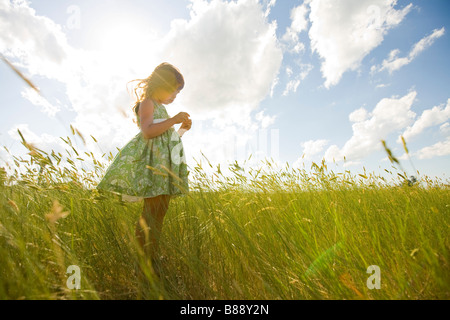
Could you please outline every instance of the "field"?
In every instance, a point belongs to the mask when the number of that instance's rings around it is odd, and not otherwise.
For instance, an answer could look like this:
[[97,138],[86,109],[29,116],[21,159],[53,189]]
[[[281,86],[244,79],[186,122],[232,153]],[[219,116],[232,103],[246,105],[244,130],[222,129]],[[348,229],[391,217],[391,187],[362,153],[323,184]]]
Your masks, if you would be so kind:
[[[393,179],[388,183],[385,178],[366,172],[355,174],[348,172],[338,174],[328,170],[326,163],[314,164],[310,170],[289,168],[277,171],[264,170],[245,172],[237,162],[227,169],[200,163],[190,171],[190,194],[172,200],[165,219],[161,244],[162,266],[160,278],[156,277],[138,251],[134,236],[134,227],[142,211],[142,203],[122,202],[118,196],[98,193],[93,187],[105,168],[90,153],[85,160],[75,150],[67,151],[68,157],[54,152],[50,155],[23,142],[30,150],[31,160],[16,159],[16,166],[26,167],[28,172],[20,177],[0,172],[0,299],[450,299],[450,190],[447,182],[421,175],[414,185],[405,184],[395,170],[385,170]],[[68,289],[72,271],[68,266],[78,266],[80,271],[80,289]],[[96,170],[90,173],[78,170],[74,163],[89,160],[94,163]],[[136,270],[139,266],[147,271],[145,281],[138,277]],[[213,179],[203,170],[205,165],[216,172]],[[73,164],[64,170],[60,161]],[[222,175],[225,169],[232,171],[232,176]],[[378,266],[378,278],[373,278],[376,273],[371,266]],[[266,162],[263,168],[272,169],[271,162]],[[369,289],[377,280],[380,287]]]

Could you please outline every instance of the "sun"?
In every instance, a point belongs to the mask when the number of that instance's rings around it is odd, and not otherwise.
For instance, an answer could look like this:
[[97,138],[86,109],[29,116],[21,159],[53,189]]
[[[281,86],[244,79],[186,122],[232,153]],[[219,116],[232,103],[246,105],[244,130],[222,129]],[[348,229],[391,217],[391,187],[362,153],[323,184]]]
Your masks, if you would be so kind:
[[97,41],[97,45],[99,50],[106,51],[110,51],[111,54],[120,53],[126,52],[138,47],[139,43],[141,43],[146,36],[142,30],[139,25],[130,22],[126,24],[112,24],[101,28],[102,30],[98,36]]
[[121,56],[125,53],[138,49],[140,45],[156,40],[157,36],[157,33],[149,21],[144,21],[130,17],[125,18],[121,17],[110,16],[108,17],[104,17],[97,22],[94,28],[89,31],[89,36],[92,49],[103,51],[109,55],[117,55]]
[[109,66],[113,65],[116,70],[127,70],[132,73],[137,73],[141,76],[145,76],[145,72],[153,68],[158,63],[156,48],[160,47],[160,41],[157,36],[157,32],[153,29],[152,24],[135,21],[131,18],[124,19],[124,18],[117,19],[111,18],[100,20],[89,36],[92,44],[91,48],[99,53],[103,58],[104,63]]

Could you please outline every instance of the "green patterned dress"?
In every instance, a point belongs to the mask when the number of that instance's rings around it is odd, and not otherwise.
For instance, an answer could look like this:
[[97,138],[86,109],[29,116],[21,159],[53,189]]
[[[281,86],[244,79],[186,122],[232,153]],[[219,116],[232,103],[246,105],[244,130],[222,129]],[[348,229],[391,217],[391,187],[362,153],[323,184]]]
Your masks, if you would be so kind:
[[[107,191],[121,195],[124,201],[133,202],[160,195],[166,195],[179,196],[189,192],[188,177],[189,172],[187,167],[183,145],[180,136],[173,126],[160,135],[150,139],[145,139],[141,131],[120,150],[113,160],[102,179],[97,186],[97,189]],[[153,122],[157,123],[170,118],[164,105],[155,103],[155,107],[153,117]],[[138,116],[138,122],[140,125],[140,120]]]

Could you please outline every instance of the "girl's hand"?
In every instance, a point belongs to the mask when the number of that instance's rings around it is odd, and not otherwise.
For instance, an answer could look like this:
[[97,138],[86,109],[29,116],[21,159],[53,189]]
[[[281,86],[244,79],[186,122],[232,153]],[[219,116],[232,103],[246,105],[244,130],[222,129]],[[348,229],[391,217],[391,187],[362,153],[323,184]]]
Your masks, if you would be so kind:
[[172,118],[175,120],[175,124],[183,123],[184,122],[188,120],[189,120],[190,115],[188,113],[184,112],[181,112]]
[[181,126],[180,129],[190,130],[188,129],[190,129],[192,124],[192,120],[191,119],[187,119],[189,120],[184,121]]

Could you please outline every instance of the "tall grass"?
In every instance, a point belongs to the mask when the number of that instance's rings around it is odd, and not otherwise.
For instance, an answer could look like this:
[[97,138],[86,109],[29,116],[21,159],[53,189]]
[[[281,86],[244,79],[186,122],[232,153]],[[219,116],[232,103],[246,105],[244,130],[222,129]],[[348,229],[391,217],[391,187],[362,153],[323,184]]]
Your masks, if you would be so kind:
[[[449,231],[450,195],[448,182],[424,176],[413,186],[401,183],[405,180],[394,171],[385,170],[396,184],[375,173],[338,173],[328,170],[326,163],[313,164],[310,170],[288,167],[276,171],[273,163],[265,159],[260,169],[247,171],[236,162],[227,168],[207,164],[214,172],[209,176],[199,161],[190,171],[190,194],[173,199],[165,219],[160,249],[164,258],[159,279],[148,267],[145,280],[135,270],[146,265],[136,246],[134,228],[142,209],[142,203],[125,203],[113,194],[99,194],[94,187],[106,168],[93,154],[85,153],[87,160],[75,148],[69,138],[63,139],[69,146],[65,154],[53,152],[48,154],[27,143],[22,135],[23,145],[30,150],[30,160],[14,157],[13,175],[0,170],[0,298],[5,299],[450,299],[450,248]],[[81,289],[67,289],[67,267],[75,264],[81,269]],[[367,268],[372,265],[380,266],[381,289],[367,288]],[[78,162],[91,162],[94,169],[89,172],[74,165]]]

